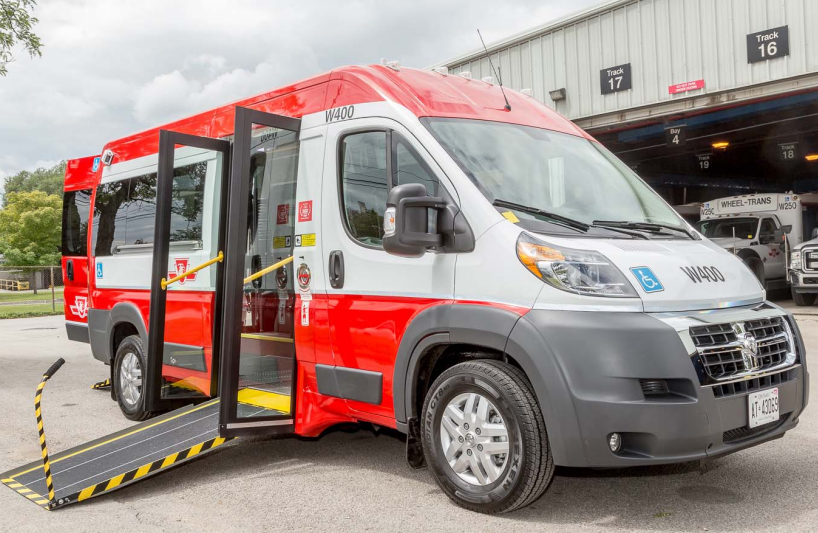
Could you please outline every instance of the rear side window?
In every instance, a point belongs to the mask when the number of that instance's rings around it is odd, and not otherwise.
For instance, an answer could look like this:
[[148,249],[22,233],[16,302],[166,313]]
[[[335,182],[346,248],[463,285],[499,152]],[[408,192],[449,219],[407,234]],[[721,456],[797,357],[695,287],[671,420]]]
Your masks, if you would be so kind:
[[[156,208],[156,191],[157,173],[151,173],[120,181],[102,184],[97,189],[93,223],[94,255],[98,257],[149,249],[153,243]],[[202,248],[202,221],[207,162],[201,162],[176,168],[174,172],[171,206],[170,242],[183,243],[195,248]]]
[[[394,186],[412,183],[419,183],[425,186],[428,194],[436,196],[440,193],[440,184],[438,179],[407,140],[394,131],[373,131],[347,135],[341,140],[340,149],[342,215],[349,233],[353,238],[365,245],[382,247],[383,229],[383,219],[388,191]],[[434,231],[437,215],[430,209],[430,231]]]
[[87,256],[87,239],[92,188],[74,191],[67,191],[64,195],[62,225],[62,256]]

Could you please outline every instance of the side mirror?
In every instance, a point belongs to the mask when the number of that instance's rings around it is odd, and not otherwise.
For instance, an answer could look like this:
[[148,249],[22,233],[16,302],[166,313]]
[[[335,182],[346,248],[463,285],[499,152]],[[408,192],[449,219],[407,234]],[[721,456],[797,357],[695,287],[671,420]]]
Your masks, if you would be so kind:
[[814,227],[811,233],[811,239],[815,239],[818,238],[818,227],[815,228]]
[[770,234],[760,234],[759,237],[759,243],[763,245],[772,243],[776,241],[776,235],[777,234],[774,233]]
[[780,228],[784,235],[785,234],[790,234],[793,228],[793,226],[791,225],[784,225]]
[[424,185],[415,183],[394,186],[387,196],[387,208],[384,215],[384,231],[383,246],[385,251],[391,254],[406,257],[422,257],[429,247],[440,247],[443,243],[443,235],[439,233],[429,233],[429,209],[439,210],[444,209],[447,205],[443,198],[429,196]]

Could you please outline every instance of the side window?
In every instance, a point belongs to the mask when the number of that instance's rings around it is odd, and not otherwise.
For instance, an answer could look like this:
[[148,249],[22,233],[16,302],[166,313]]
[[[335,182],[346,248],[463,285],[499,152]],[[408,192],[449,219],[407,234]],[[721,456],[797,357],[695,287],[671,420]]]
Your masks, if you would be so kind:
[[126,219],[125,215],[128,197],[130,180],[124,180],[115,182],[105,183],[98,186],[94,206],[93,230],[94,248],[94,256],[100,257],[112,255],[117,247],[125,243]]
[[387,175],[387,132],[380,131],[354,134],[344,137],[341,144],[341,179],[343,216],[350,234],[361,243],[373,246],[382,246],[383,226],[383,218],[385,210],[388,184]]
[[71,191],[64,193],[62,231],[62,256],[87,256],[87,237],[92,189]]
[[149,245],[153,243],[155,215],[156,182],[157,174],[153,173],[128,180],[130,184],[128,203],[126,215],[125,246]]
[[772,236],[776,230],[773,220],[769,218],[766,218],[762,220],[760,228],[760,236]]
[[202,247],[202,221],[204,202],[204,193],[207,168],[207,161],[175,168],[172,191],[170,235],[170,242],[187,242],[198,247]]
[[[132,248],[140,252],[153,243],[156,206],[157,173],[151,173],[129,179],[103,184],[98,187],[94,210],[93,230],[94,252],[95,257],[110,256]],[[202,247],[202,221],[207,162],[200,162],[176,168],[174,172],[171,206],[170,242],[185,243],[195,247]]]
[[[383,234],[383,218],[386,207],[387,194],[390,187],[412,183],[424,184],[428,195],[438,196],[441,192],[439,180],[407,140],[396,132],[374,131],[347,135],[342,140],[340,147],[341,184],[343,216],[349,232],[357,241],[367,245],[381,247]],[[435,231],[436,212],[429,210],[429,231]],[[392,149],[388,155],[387,145]]]
[[417,153],[402,136],[393,132],[392,137],[394,154],[393,158],[392,181],[392,186],[401,185],[411,183],[419,183],[425,185],[428,195],[437,196],[439,189],[439,181]]

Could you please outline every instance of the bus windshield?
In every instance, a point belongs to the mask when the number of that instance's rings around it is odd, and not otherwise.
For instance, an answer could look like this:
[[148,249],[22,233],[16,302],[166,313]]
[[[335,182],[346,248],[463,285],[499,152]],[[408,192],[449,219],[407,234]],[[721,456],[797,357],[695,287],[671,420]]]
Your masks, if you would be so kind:
[[[538,128],[490,121],[459,119],[423,118],[422,122],[482,193],[491,202],[521,204],[588,224],[600,221],[661,224],[686,231],[686,225],[671,207],[666,203],[628,167],[601,145],[585,138]],[[521,220],[527,213],[513,212]]]
[[730,218],[728,219],[718,219],[702,220],[696,223],[695,228],[706,237],[711,238],[725,238],[754,239],[758,225],[758,219],[754,218]]

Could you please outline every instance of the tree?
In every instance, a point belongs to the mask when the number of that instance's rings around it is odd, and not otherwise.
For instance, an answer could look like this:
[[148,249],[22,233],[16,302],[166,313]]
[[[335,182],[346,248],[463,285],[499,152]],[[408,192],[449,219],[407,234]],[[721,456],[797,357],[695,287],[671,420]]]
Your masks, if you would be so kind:
[[16,266],[58,265],[60,260],[62,202],[59,196],[47,194],[41,191],[32,192],[14,192],[6,195],[7,205],[0,213],[0,248],[4,249],[6,264]]
[[[26,171],[22,171],[15,175],[5,178],[5,190],[6,194],[17,192],[30,192],[39,190],[49,194],[57,195],[62,197],[63,193],[64,178],[66,169],[66,161],[62,161],[51,168],[39,168],[32,172]],[[3,206],[7,205],[7,199],[3,199]]]
[[31,57],[42,56],[41,50],[42,44],[39,38],[32,31],[32,27],[38,23],[38,19],[30,15],[29,11],[33,12],[37,0],[0,0],[0,76],[5,76],[7,72],[7,64],[15,60],[11,49],[16,45],[21,45]]

